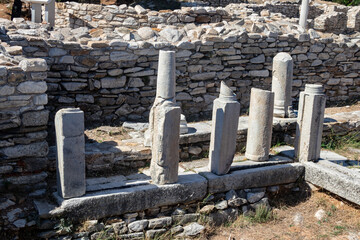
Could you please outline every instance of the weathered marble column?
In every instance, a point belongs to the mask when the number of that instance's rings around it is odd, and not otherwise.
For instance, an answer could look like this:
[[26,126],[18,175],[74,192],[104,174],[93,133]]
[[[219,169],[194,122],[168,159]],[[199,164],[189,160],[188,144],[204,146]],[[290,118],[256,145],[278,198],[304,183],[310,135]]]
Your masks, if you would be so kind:
[[45,4],[45,21],[50,24],[51,28],[52,27],[55,25],[55,0],[50,1],[48,4]]
[[305,91],[300,93],[299,106],[296,134],[295,145],[295,155],[300,162],[312,161],[316,161],[320,156],[321,144],[323,127],[324,115],[326,99],[324,92],[323,86],[319,84],[305,84]]
[[226,174],[230,169],[236,149],[236,140],[238,125],[240,110],[240,104],[236,101],[236,96],[230,88],[223,82],[221,82],[220,93],[219,98],[215,99],[213,103],[212,124],[210,144],[209,155],[209,168],[211,172],[220,175]]
[[152,157],[150,170],[152,181],[156,184],[164,184],[177,182],[178,178],[179,150],[180,121],[181,109],[175,103],[175,51],[160,51],[159,56],[157,86],[157,91],[155,101],[150,112],[150,124],[149,128],[152,140]]
[[305,29],[306,30],[307,25],[307,21],[309,9],[309,0],[302,0],[301,8],[300,13],[299,25]]
[[188,128],[186,119],[185,115],[181,114],[180,123],[180,134],[184,134],[188,133]]
[[246,149],[245,155],[247,159],[255,161],[265,161],[269,159],[269,153],[271,144],[272,134],[273,111],[274,103],[274,93],[272,92],[255,88],[251,89],[249,116]]
[[59,195],[64,198],[69,198],[82,196],[86,191],[85,168],[85,151],[84,128],[84,113],[80,109],[74,108],[66,108],[58,111],[55,116],[55,124],[57,147],[57,187]]
[[272,93],[273,91],[275,96],[274,99],[274,117],[278,117],[282,118],[289,117],[296,117],[296,116],[292,108],[292,100],[291,96],[292,92],[293,70],[293,60],[291,56],[287,53],[277,53],[273,60],[272,81]]
[[37,23],[41,23],[42,11],[41,7],[41,3],[31,3],[31,21]]

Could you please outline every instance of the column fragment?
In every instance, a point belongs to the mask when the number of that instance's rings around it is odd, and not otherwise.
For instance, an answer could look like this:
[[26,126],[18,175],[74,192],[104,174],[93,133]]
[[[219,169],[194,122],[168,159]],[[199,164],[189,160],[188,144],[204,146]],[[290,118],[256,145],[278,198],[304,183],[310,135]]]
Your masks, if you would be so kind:
[[238,125],[240,110],[240,104],[236,101],[236,96],[230,88],[223,82],[221,82],[220,93],[219,98],[215,99],[213,104],[212,123],[211,136],[209,154],[209,168],[211,172],[220,175],[226,174],[230,169],[236,149],[236,140]]
[[152,142],[152,157],[150,169],[150,172],[152,180],[155,184],[164,184],[177,182],[178,178],[179,150],[180,119],[181,111],[180,107],[175,104],[175,51],[160,51],[159,56],[157,87],[157,92],[154,104],[151,109],[150,114],[149,129]]
[[296,133],[295,146],[295,155],[300,162],[312,161],[316,161],[320,156],[321,144],[323,127],[325,106],[326,101],[326,97],[324,93],[323,86],[319,84],[305,84],[305,91],[300,93],[299,106],[297,125]]
[[84,128],[84,113],[80,109],[74,108],[66,108],[58,111],[55,116],[55,124],[57,147],[57,187],[59,195],[64,198],[78,197],[84,195],[86,191],[85,168],[85,151]]
[[278,117],[282,118],[289,117],[296,117],[296,116],[292,108],[292,100],[291,96],[292,92],[293,70],[293,60],[291,56],[287,53],[277,53],[273,60],[272,81],[272,93],[273,91],[275,96],[274,105],[274,117]]
[[272,134],[273,111],[274,105],[274,93],[272,92],[255,88],[251,88],[250,105],[250,110],[248,124],[248,131],[247,136],[246,151],[245,155],[247,159],[255,161],[265,161],[269,159],[269,154],[271,142]]

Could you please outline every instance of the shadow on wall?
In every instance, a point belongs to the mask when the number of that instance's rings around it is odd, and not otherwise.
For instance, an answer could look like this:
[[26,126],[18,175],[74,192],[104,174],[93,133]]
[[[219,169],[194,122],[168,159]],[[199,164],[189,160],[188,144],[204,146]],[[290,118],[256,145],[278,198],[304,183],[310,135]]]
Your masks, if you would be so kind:
[[82,19],[72,14],[69,14],[70,29],[71,28],[72,28],[87,27],[88,27],[89,29],[96,28],[89,23],[90,22],[85,21]]

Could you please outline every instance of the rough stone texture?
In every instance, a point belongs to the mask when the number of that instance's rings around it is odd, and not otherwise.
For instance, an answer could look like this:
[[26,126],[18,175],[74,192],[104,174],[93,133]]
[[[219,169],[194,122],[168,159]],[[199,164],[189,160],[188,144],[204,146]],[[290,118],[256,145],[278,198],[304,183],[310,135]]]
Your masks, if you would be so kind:
[[251,169],[240,170],[236,171],[232,171],[228,174],[220,176],[214,174],[209,172],[200,172],[201,175],[208,179],[208,191],[212,193],[216,193],[221,192],[228,191],[232,189],[243,189],[261,187],[295,182],[304,172],[304,167],[299,164],[283,164],[285,165],[270,166]]
[[152,124],[153,122],[152,137],[152,158],[150,168],[152,180],[157,184],[176,183],[178,176],[179,152],[180,119],[181,109],[175,105],[172,101],[164,100],[159,100],[154,103],[153,112],[153,117]]
[[240,111],[240,104],[236,100],[235,94],[233,92],[223,81],[221,84],[220,95],[218,99],[214,100],[213,108],[212,125],[210,145],[209,154],[209,167],[210,171],[214,173],[219,175],[226,174],[230,169],[231,163],[232,163],[236,148],[236,139],[238,123]]
[[58,194],[64,198],[69,198],[82,196],[86,192],[85,171],[85,150],[84,127],[84,113],[78,109],[62,109],[57,112],[55,119],[56,134],[57,146],[57,180]]
[[108,190],[91,193],[89,193],[81,197],[68,199],[68,200],[58,199],[60,207],[51,213],[55,215],[62,213],[73,218],[85,219],[90,218],[100,218],[108,216],[120,215],[127,212],[136,212],[156,207],[201,200],[207,195],[207,183],[206,179],[196,174],[180,174],[177,184],[155,185],[149,185],[137,186],[130,188]]
[[45,111],[35,111],[27,112],[23,113],[22,118],[22,120],[23,126],[27,127],[32,126],[42,126],[47,125],[49,116],[49,111],[47,110],[43,110]]
[[263,161],[269,159],[269,154],[271,142],[272,130],[273,115],[274,103],[274,93],[267,91],[259,89],[253,88],[251,91],[249,121],[248,133],[247,136],[246,151],[245,155],[248,159],[256,161]]
[[[331,162],[321,159],[319,163],[307,162],[304,163],[305,169],[305,180],[315,185],[323,188],[344,198],[356,204],[360,204],[360,198],[359,200],[360,190],[360,180],[359,176],[355,177],[352,173],[351,170]],[[323,164],[319,164],[323,161],[327,162],[326,166]]]
[[289,54],[284,52],[278,54],[273,58],[272,81],[272,92],[274,92],[274,117],[296,117],[292,109],[292,100],[291,96],[292,92],[293,72],[293,60]]
[[46,71],[47,69],[47,64],[45,60],[44,59],[36,58],[34,59],[29,59],[23,60],[19,63],[19,67],[25,72],[39,72]]
[[297,124],[295,145],[295,155],[300,162],[312,161],[316,161],[320,156],[323,126],[325,106],[326,99],[323,93],[323,89],[322,85],[310,84],[305,85],[305,91],[300,94],[298,117]]
[[176,87],[175,71],[176,67],[175,66],[175,52],[173,51],[160,51],[159,53],[158,72],[157,78],[156,93],[156,97],[158,98],[169,99],[173,99],[175,96],[175,85]]

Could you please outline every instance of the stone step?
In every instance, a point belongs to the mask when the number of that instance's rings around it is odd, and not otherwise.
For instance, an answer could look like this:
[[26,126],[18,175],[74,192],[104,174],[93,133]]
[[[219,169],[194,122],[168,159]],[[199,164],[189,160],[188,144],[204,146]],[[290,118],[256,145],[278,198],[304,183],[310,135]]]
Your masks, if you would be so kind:
[[[149,177],[145,174],[136,174],[125,177],[123,176],[116,176],[109,178],[88,179],[87,183],[89,188],[84,196],[68,199],[62,199],[55,191],[54,196],[57,201],[59,207],[50,212],[52,216],[57,216],[84,219],[95,219],[123,214],[125,213],[142,211],[146,209],[157,207],[187,203],[195,201],[202,201],[209,193],[224,192],[234,189],[260,188],[275,185],[293,183],[303,174],[304,168],[301,164],[288,163],[289,159],[281,157],[275,157],[273,161],[279,165],[263,166],[254,164],[253,168],[238,170],[237,164],[234,164],[234,168],[228,174],[220,176],[205,171],[198,174],[186,169],[179,168],[179,177],[178,182],[174,184],[158,185],[152,183]],[[108,189],[106,188],[113,186],[115,188]]]

